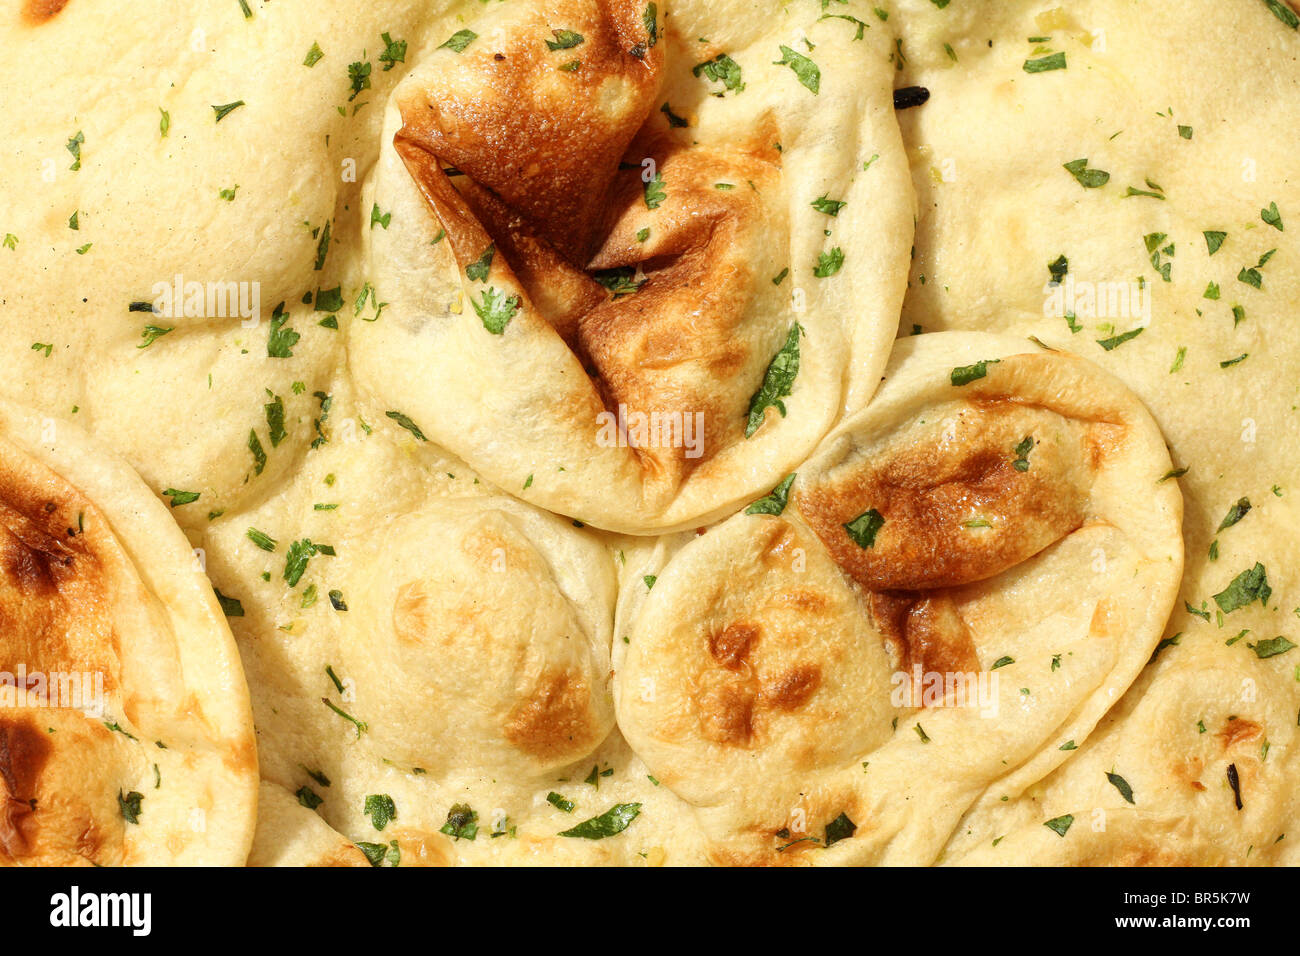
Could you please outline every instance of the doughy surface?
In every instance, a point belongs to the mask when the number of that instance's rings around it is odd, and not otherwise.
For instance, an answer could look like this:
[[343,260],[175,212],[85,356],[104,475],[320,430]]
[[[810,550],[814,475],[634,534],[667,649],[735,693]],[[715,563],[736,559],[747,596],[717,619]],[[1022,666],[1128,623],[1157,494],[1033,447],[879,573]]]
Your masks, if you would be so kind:
[[[192,3],[11,0],[0,11],[0,34],[23,55],[0,58],[3,187],[0,191],[0,670],[103,671],[108,692],[102,717],[7,698],[0,707],[0,863],[340,865],[1294,864],[1300,555],[1297,547],[1300,231],[1300,19],[1289,2],[810,0],[481,0]],[[897,110],[891,92],[917,86],[929,99]],[[638,412],[668,428],[637,432]]]

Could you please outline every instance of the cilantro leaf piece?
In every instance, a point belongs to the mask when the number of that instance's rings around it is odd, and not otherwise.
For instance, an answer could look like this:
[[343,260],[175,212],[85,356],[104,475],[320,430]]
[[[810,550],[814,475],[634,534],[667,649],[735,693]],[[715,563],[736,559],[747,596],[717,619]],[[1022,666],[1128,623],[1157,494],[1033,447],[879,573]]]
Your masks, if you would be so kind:
[[1002,360],[995,359],[979,360],[972,365],[951,369],[950,380],[952,385],[958,387],[964,386],[987,376],[987,365],[998,363]]
[[1029,470],[1029,464],[1028,457],[1034,446],[1034,441],[1032,436],[1026,436],[1021,442],[1017,444],[1013,450],[1017,457],[1013,462],[1013,467],[1018,471],[1025,472]]
[[1259,659],[1265,659],[1282,654],[1298,646],[1284,636],[1278,636],[1272,639],[1262,640],[1252,645],[1249,645]]
[[269,438],[274,449],[286,437],[285,420],[285,412],[282,399],[278,396],[273,396],[273,401],[264,404],[264,411],[268,426]]
[[195,492],[178,490],[173,488],[168,488],[161,493],[171,499],[170,507],[174,508],[180,505],[191,503],[199,499],[201,493]]
[[835,247],[830,250],[819,255],[818,263],[813,270],[813,275],[820,278],[824,278],[832,276],[839,272],[843,265],[845,258],[843,250],[839,247]]
[[356,731],[357,737],[359,740],[363,732],[367,731],[368,726],[365,722],[358,719],[344,711],[326,698],[322,697],[321,700],[325,705],[337,715],[353,724]]
[[74,163],[68,168],[72,171],[78,171],[81,167],[81,147],[85,141],[84,133],[79,130],[74,136],[68,139],[65,148],[70,152],[74,159]]
[[507,294],[494,288],[489,288],[484,292],[481,300],[471,300],[474,309],[487,331],[497,335],[503,334],[506,328],[517,312],[521,303],[520,296]]
[[856,30],[853,39],[858,42],[863,39],[865,30],[870,28],[869,24],[853,16],[844,14],[823,14],[818,20],[833,19],[840,19],[856,25]]
[[571,49],[583,43],[585,39],[583,35],[567,29],[556,29],[551,31],[556,40],[545,40],[548,50],[553,51]]
[[824,847],[828,848],[839,841],[850,838],[856,833],[857,825],[842,811],[837,817],[825,826]]
[[547,795],[546,799],[548,803],[565,813],[570,813],[575,809],[576,805],[574,802],[567,799],[557,792],[552,791]]
[[385,45],[385,49],[378,57],[379,62],[384,64],[383,71],[389,71],[398,63],[404,63],[408,45],[406,40],[392,40],[388,32],[381,33],[381,38]]
[[1284,24],[1294,30],[1300,28],[1300,17],[1288,6],[1280,0],[1262,0],[1267,8]]
[[1024,60],[1023,67],[1024,72],[1032,74],[1064,69],[1067,69],[1066,53],[1059,52],[1035,59]]
[[388,845],[382,843],[362,842],[357,842],[355,845],[361,850],[372,867],[379,867],[383,863],[389,848]]
[[1131,804],[1135,804],[1132,788],[1123,777],[1108,771],[1105,775],[1110,783],[1115,787],[1125,801]]
[[641,812],[641,803],[628,803],[616,805],[598,816],[589,819],[568,830],[560,832],[558,836],[596,840],[613,836],[625,830]]
[[827,197],[827,193],[810,203],[815,210],[831,217],[837,217],[840,211],[847,203],[844,201],[832,200]]
[[370,794],[365,797],[363,814],[371,818],[372,826],[379,831],[384,830],[388,823],[397,817],[396,807],[392,797],[386,794]]
[[1233,505],[1230,508],[1218,527],[1216,533],[1220,532],[1242,520],[1251,509],[1252,505],[1247,497],[1242,497]]
[[1070,813],[1062,816],[1054,818],[1045,822],[1044,825],[1055,832],[1061,837],[1064,838],[1074,821],[1074,817]]
[[1088,167],[1088,160],[1085,158],[1073,160],[1062,165],[1084,188],[1098,188],[1109,182],[1110,174],[1106,171]]
[[247,447],[252,454],[254,459],[254,469],[255,475],[260,475],[263,471],[267,462],[267,456],[254,429],[250,429]]
[[220,590],[214,587],[214,592],[224,616],[229,617],[243,617],[245,612],[242,604],[238,599],[224,595]]
[[1069,270],[1069,265],[1067,257],[1062,253],[1057,259],[1048,264],[1051,285],[1060,285],[1065,276]]
[[644,184],[644,201],[647,209],[653,210],[658,208],[666,200],[667,196],[664,186],[664,180],[657,170],[653,177]]
[[174,331],[174,327],[162,327],[154,325],[146,325],[142,332],[142,342],[136,346],[140,350],[148,347],[154,343],[157,339],[164,335]]
[[387,417],[393,420],[400,426],[413,434],[418,440],[423,442],[428,441],[426,437],[417,425],[406,415],[398,411],[389,410],[385,413]]
[[445,48],[450,49],[457,53],[463,52],[471,42],[477,39],[478,35],[472,31],[467,29],[462,29],[453,34],[450,38],[440,45],[439,49]]
[[804,332],[797,321],[792,326],[783,345],[770,362],[761,385],[751,399],[745,429],[745,438],[751,437],[765,421],[767,407],[776,407],[783,418],[787,413],[783,398],[790,396],[799,370],[799,336]]
[[454,804],[448,812],[445,824],[440,828],[440,832],[456,839],[463,839],[474,840],[477,834],[477,829],[478,814],[467,804]]
[[1146,328],[1141,326],[1120,334],[1101,340],[1096,340],[1098,345],[1107,351],[1111,351],[1123,344],[1139,336]]
[[491,242],[477,260],[465,266],[465,272],[468,279],[478,282],[484,282],[488,278],[495,253],[495,245]]
[[692,68],[693,75],[697,77],[703,76],[710,81],[722,83],[724,90],[713,95],[725,95],[725,91],[739,93],[745,89],[740,66],[726,53],[721,53],[712,59],[698,64]]
[[1262,221],[1280,231],[1284,231],[1284,227],[1281,215],[1276,202],[1271,202],[1270,207],[1266,209],[1262,209],[1260,214]]
[[819,93],[821,75],[820,70],[814,61],[785,45],[780,45],[782,60],[774,61],[774,65],[788,65],[794,73],[800,83],[815,95]]
[[1260,604],[1266,607],[1272,590],[1267,581],[1266,569],[1263,564],[1257,562],[1254,567],[1242,572],[1222,591],[1212,596],[1214,600],[1223,613],[1229,613],[1259,600]]
[[363,90],[371,88],[372,63],[358,61],[349,64],[347,70],[351,92],[347,101],[352,102]]
[[285,358],[293,357],[292,347],[300,340],[300,334],[287,326],[288,316],[282,301],[275,307],[271,318],[267,346],[268,357]]
[[873,508],[866,511],[843,526],[851,539],[861,548],[865,549],[873,547],[878,533],[886,522],[884,516]]
[[124,794],[119,789],[118,801],[121,815],[126,822],[138,825],[142,810],[143,794],[133,791]]
[[642,21],[648,36],[648,48],[653,48],[657,43],[659,38],[658,12],[656,3],[652,2],[648,4],[643,12]]
[[789,491],[796,477],[796,473],[791,473],[768,495],[754,502],[746,508],[745,514],[750,515],[766,514],[771,515],[778,515],[782,514],[788,502]]
[[246,531],[246,536],[260,549],[269,552],[274,552],[277,547],[277,540],[254,527],[249,527]]
[[221,105],[212,105],[215,115],[215,122],[219,123],[222,120],[233,111],[245,105],[245,101],[241,100],[227,104]]

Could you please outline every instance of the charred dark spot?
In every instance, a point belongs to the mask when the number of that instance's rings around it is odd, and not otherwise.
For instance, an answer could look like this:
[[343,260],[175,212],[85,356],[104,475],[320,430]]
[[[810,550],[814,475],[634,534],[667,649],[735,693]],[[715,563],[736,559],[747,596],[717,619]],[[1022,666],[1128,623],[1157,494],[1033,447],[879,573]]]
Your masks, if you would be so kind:
[[0,722],[0,784],[3,788],[0,798],[0,852],[13,859],[25,855],[33,844],[35,797],[37,782],[49,758],[51,747],[48,739],[31,722]]
[[23,542],[10,538],[7,548],[0,546],[0,574],[12,581],[19,591],[30,596],[49,596],[58,592],[58,582],[52,570],[52,563],[56,561],[62,564],[70,563],[70,559],[26,546]]
[[1239,811],[1243,809],[1243,803],[1241,793],[1239,775],[1235,763],[1228,765],[1226,773],[1228,782],[1233,791],[1236,809]]
[[926,87],[912,86],[895,90],[893,95],[894,109],[899,110],[907,109],[923,105],[930,97],[930,92]]
[[709,650],[712,657],[722,666],[731,670],[738,670],[759,634],[758,626],[742,623],[733,623],[720,633],[711,635],[709,639]]

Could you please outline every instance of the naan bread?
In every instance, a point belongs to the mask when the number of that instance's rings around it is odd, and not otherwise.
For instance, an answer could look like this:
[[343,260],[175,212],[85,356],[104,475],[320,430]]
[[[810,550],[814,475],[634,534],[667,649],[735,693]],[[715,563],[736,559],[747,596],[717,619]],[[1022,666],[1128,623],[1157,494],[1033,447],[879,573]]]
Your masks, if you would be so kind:
[[[380,432],[325,444],[274,501],[214,520],[205,541],[224,558],[211,569],[229,593],[239,595],[251,611],[233,623],[253,688],[265,777],[299,802],[259,832],[256,859],[266,862],[333,858],[328,831],[300,822],[309,809],[335,831],[362,846],[375,865],[440,865],[455,862],[623,862],[648,845],[609,840],[606,847],[556,834],[579,823],[546,802],[548,792],[579,786],[597,761],[606,770],[617,752],[620,777],[632,771],[622,742],[609,740],[614,723],[609,661],[616,583],[613,557],[591,532],[505,496],[487,494],[472,474],[399,429],[406,442],[386,441]],[[589,817],[618,802],[619,780],[599,779],[599,806]],[[354,409],[347,389],[337,389],[341,414],[371,417],[369,409]],[[459,807],[477,816],[452,832],[442,832]],[[370,811],[392,803],[388,819]],[[581,810],[589,801],[570,791]]]
[[890,33],[819,15],[809,4],[765,12],[761,18],[707,16],[707,32],[681,31],[677,17],[694,27],[706,4],[571,1],[495,7],[420,63],[393,95],[374,187],[363,204],[393,215],[390,227],[368,231],[367,273],[386,306],[379,321],[353,323],[348,359],[361,385],[510,494],[604,528],[638,534],[705,523],[732,511],[803,459],[843,410],[860,407],[870,396],[889,349],[911,234],[912,203],[891,104]]
[[[343,331],[361,286],[355,251],[365,216],[357,202],[361,181],[378,154],[385,99],[405,71],[401,63],[379,63],[383,32],[405,41],[408,62],[423,54],[425,28],[479,2],[269,2],[250,0],[250,19],[233,0],[197,0],[191,3],[15,0],[0,11],[0,36],[16,52],[0,61],[6,175],[0,201],[0,254],[0,394],[76,421],[124,455],[152,487],[199,493],[174,515],[190,531],[204,526],[207,516],[265,496],[297,468],[318,434],[319,400],[343,360]],[[265,407],[280,402],[284,433],[273,427]],[[69,65],[95,63],[93,72]]]
[[946,332],[899,342],[875,400],[830,435],[809,462],[772,497],[689,542],[641,587],[644,598],[626,607],[629,640],[615,664],[619,727],[654,775],[699,810],[715,863],[929,863],[937,856],[963,811],[982,794],[1016,793],[1066,760],[1074,742],[1082,741],[1150,658],[1176,594],[1182,566],[1181,501],[1159,431],[1143,407],[1119,382],[1082,359],[1006,337]]
[[0,865],[242,864],[252,840],[256,812],[257,760],[245,681],[222,610],[196,556],[162,505],[129,467],[73,426],[3,402],[0,418]]
[[[1300,705],[1295,608],[1300,603],[1295,496],[1299,488],[1296,366],[1300,263],[1294,236],[1300,201],[1294,158],[1300,148],[1295,106],[1300,87],[1300,33],[1286,17],[1297,5],[1246,0],[1137,6],[1113,0],[1055,4],[974,2],[938,9],[924,0],[909,0],[897,10],[908,58],[900,82],[922,84],[932,92],[924,107],[900,113],[920,209],[911,279],[900,330],[998,330],[1078,352],[1117,375],[1150,409],[1168,441],[1186,502],[1187,567],[1160,656],[1102,724],[1101,731],[1055,774],[1018,798],[982,803],[959,827],[944,859],[1010,863],[1295,864],[1300,808],[1291,741]],[[1108,181],[1087,189],[1064,165],[1084,157]],[[1215,600],[1244,574],[1257,582],[1249,604]],[[1076,821],[1063,837],[1042,824],[1066,814]],[[1054,57],[1066,67],[1029,73],[1025,63]],[[1106,776],[1112,772],[1132,789],[1132,804]],[[1226,772],[1235,765],[1242,810]]]
[[[122,5],[96,0],[16,0],[0,13],[0,35],[23,54],[0,60],[6,184],[0,201],[0,394],[41,411],[0,411],[0,462],[11,541],[93,549],[94,574],[62,579],[74,596],[33,606],[25,558],[9,578],[9,653],[64,667],[61,646],[115,675],[105,721],[65,709],[1,709],[8,814],[0,854],[29,861],[322,865],[819,863],[1296,864],[1296,822],[1296,578],[1294,316],[1300,285],[1294,242],[1298,3],[997,3],[509,0],[501,4],[262,0]],[[997,711],[904,703],[916,665],[926,671],[998,679]],[[250,688],[263,778],[255,841],[251,833],[257,769],[238,667],[178,522],[222,596]],[[126,615],[154,622],[114,649],[101,627]],[[1178,487],[1186,494],[1187,569],[1179,581]],[[89,628],[78,615],[95,588],[112,614]],[[895,114],[890,89],[912,86],[930,99]],[[71,434],[70,419],[126,459],[153,492],[95,443]],[[797,472],[757,515],[736,513]],[[904,336],[877,397],[895,329]]]

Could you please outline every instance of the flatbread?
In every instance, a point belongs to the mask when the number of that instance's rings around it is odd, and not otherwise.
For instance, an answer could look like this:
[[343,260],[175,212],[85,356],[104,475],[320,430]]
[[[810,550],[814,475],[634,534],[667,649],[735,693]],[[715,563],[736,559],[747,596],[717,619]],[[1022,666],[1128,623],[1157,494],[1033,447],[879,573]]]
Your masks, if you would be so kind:
[[249,850],[256,816],[257,759],[245,681],[225,617],[196,556],[162,505],[129,467],[75,427],[4,402],[0,407],[0,814],[0,865],[240,865]]
[[[17,509],[10,519],[57,539],[77,505],[100,571],[76,583],[155,623],[110,655],[84,630],[86,664],[120,671],[107,721],[46,707],[4,736],[10,813],[4,852],[23,861],[299,865],[845,863],[1296,864],[1296,630],[1294,315],[1300,291],[1294,244],[1298,3],[1013,3],[508,0],[395,3],[196,0],[185,7],[21,0],[0,12],[0,35],[23,54],[0,61],[6,183],[0,200],[0,396],[39,410],[0,412],[0,462],[21,489],[56,488],[54,513]],[[890,700],[913,665],[999,679],[998,714]],[[874,501],[949,467],[961,447],[992,466],[972,473],[976,498],[924,494],[898,512]],[[51,607],[14,585],[9,649],[50,664],[34,621]],[[706,661],[708,714],[670,708],[708,633],[737,670]],[[239,670],[211,594],[215,584],[237,644],[258,734],[255,760]],[[723,612],[759,625],[749,666]],[[1088,550],[1096,502],[1109,508],[1116,537]],[[961,623],[975,635],[964,650],[942,640]],[[740,512],[796,474],[756,515]]]
[[1182,571],[1181,502],[1158,429],[1143,407],[1119,382],[1082,359],[992,334],[941,333],[899,342],[874,402],[835,431],[794,478],[770,498],[691,541],[662,566],[639,605],[625,605],[630,640],[615,663],[619,727],[656,777],[698,809],[715,863],[932,863],[966,808],[984,793],[1015,794],[1068,758],[1067,742],[1082,740],[1150,658],[1174,599]]
[[[959,828],[944,858],[1012,863],[1293,864],[1297,809],[1290,741],[1300,704],[1295,652],[1273,638],[1296,642],[1295,492],[1299,486],[1295,316],[1300,274],[1293,234],[1300,193],[1294,170],[1300,34],[1285,16],[1296,4],[1198,2],[1150,8],[1103,0],[1066,5],[956,3],[943,10],[920,0],[899,5],[907,62],[901,82],[923,85],[932,93],[924,107],[899,114],[918,193],[917,243],[900,331],[997,330],[1078,352],[1117,375],[1148,406],[1167,439],[1186,503],[1187,568],[1160,656],[1102,725],[1102,732],[1039,788],[982,805]],[[1225,613],[1214,598],[1259,564],[1269,592]],[[1105,184],[1086,189],[1064,165],[1086,157],[1087,169],[1108,173]],[[1026,63],[1063,58],[1066,68],[1029,73]],[[1042,824],[1068,814],[1076,821],[1062,837]],[[1236,766],[1243,810],[1228,780],[1227,766]],[[1128,783],[1133,804],[1108,780],[1110,772]]]
[[742,18],[713,19],[707,42],[676,29],[676,16],[699,16],[689,3],[668,14],[637,0],[500,6],[426,59],[396,91],[385,122],[385,146],[367,203],[393,214],[391,226],[368,233],[367,271],[385,304],[382,321],[353,323],[348,358],[361,386],[512,495],[606,529],[644,533],[702,524],[727,514],[806,456],[844,408],[859,408],[869,397],[887,354],[911,232],[912,205],[891,106],[887,30],[863,31],[802,5],[770,13],[759,32]]

